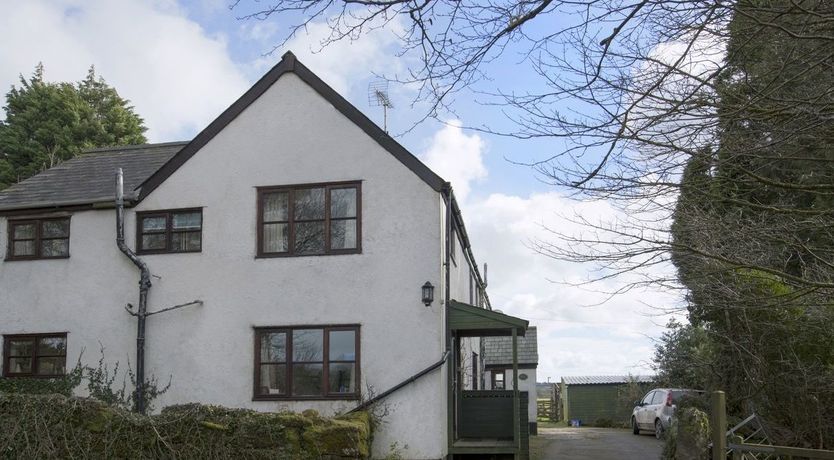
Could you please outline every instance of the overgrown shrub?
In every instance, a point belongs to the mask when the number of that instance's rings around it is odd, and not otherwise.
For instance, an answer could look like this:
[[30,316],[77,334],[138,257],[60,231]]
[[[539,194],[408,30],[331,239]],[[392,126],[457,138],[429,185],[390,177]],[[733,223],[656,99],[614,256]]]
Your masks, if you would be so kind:
[[361,412],[334,418],[321,417],[314,410],[303,413],[262,413],[254,411],[193,404],[165,408],[160,415],[143,416],[87,398],[79,398],[56,395],[30,395],[18,393],[0,393],[0,457],[19,458],[172,458],[194,459],[247,458],[368,458],[370,450],[370,423],[368,413]]
[[707,413],[695,407],[678,408],[678,415],[666,435],[664,448],[661,459],[666,460],[709,460],[709,455],[708,445],[710,441],[710,434],[709,419]]

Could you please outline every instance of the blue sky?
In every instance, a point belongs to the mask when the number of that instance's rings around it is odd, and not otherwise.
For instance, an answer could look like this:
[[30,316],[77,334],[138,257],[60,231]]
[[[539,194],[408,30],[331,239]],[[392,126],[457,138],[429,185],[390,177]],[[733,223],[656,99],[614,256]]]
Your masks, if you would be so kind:
[[[280,40],[278,21],[238,21],[225,0],[194,0],[189,2],[129,0],[0,0],[0,30],[4,30],[4,41],[0,46],[0,86],[5,90],[42,60],[49,80],[75,81],[83,77],[90,64],[136,106],[136,111],[145,118],[151,142],[189,139],[238,97],[290,48],[304,63],[371,118],[381,124],[382,109],[368,105],[367,86],[376,73],[403,72],[407,63],[395,57],[396,37],[390,32],[376,32],[352,44],[341,43],[314,54],[327,27],[318,22],[272,55],[264,55]],[[564,192],[540,182],[529,168],[512,164],[504,158],[520,161],[539,160],[560,149],[557,140],[521,141],[462,130],[459,125],[507,126],[499,111],[477,104],[471,94],[461,93],[455,99],[455,110],[461,121],[442,114],[445,123],[429,120],[398,140],[447,180],[451,180],[459,197],[477,259],[489,263],[489,293],[495,308],[531,319],[539,328],[539,381],[567,375],[645,373],[652,354],[652,338],[661,335],[666,319],[657,309],[671,306],[678,300],[672,293],[635,290],[595,307],[604,295],[553,281],[583,281],[592,267],[550,260],[530,250],[529,242],[537,238],[552,239],[545,226],[574,234],[583,231],[563,217],[578,215],[600,223],[617,217],[619,211],[606,202],[580,203],[566,198]],[[537,78],[511,54],[489,66],[490,82],[522,89],[538,85]],[[408,87],[390,87],[394,107],[389,125],[392,134],[406,130],[423,113],[410,107],[414,92]],[[539,27],[546,31],[559,24],[542,23]],[[596,288],[615,289],[615,281]]]

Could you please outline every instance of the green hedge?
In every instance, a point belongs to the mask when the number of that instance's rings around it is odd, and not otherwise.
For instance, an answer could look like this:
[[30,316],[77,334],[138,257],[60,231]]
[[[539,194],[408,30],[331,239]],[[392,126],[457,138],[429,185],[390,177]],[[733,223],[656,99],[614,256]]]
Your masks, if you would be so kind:
[[201,458],[282,458],[305,459],[334,458],[368,458],[370,450],[370,427],[368,413],[360,413],[334,418],[321,417],[315,411],[271,413],[193,404],[168,407],[159,415],[142,416],[89,399],[54,395],[37,395],[0,392],[0,458],[171,458],[194,459]]

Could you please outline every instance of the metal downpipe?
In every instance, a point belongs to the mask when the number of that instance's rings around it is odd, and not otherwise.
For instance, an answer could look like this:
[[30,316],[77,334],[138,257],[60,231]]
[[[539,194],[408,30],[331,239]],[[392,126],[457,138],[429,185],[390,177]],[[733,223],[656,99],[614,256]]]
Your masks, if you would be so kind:
[[140,269],[138,312],[136,313],[137,321],[136,381],[135,388],[135,411],[142,414],[146,413],[145,394],[145,326],[147,314],[147,301],[148,293],[151,287],[150,274],[147,264],[143,261],[126,245],[124,235],[124,187],[123,170],[118,168],[116,178],[116,213],[117,235],[116,239],[117,245],[121,252],[125,254],[130,261]]

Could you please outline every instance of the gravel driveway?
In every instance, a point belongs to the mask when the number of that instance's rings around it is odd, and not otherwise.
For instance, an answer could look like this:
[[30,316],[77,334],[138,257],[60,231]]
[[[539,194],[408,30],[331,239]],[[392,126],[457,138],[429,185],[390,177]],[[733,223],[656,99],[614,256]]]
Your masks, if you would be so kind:
[[658,460],[662,451],[663,443],[651,435],[634,436],[630,430],[584,427],[582,428],[539,428],[538,436],[531,436],[530,440],[531,456],[532,460],[559,459],[584,460]]

